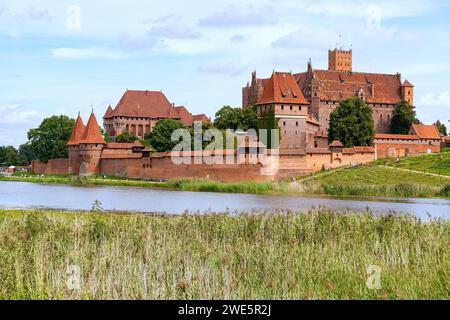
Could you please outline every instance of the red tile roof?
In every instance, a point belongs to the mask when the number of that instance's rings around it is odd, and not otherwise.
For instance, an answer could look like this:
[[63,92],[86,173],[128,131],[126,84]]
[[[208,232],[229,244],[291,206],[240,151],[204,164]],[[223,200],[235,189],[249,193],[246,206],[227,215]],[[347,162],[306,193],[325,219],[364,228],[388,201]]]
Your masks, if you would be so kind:
[[72,130],[71,136],[68,141],[67,145],[69,146],[78,145],[81,138],[85,129],[85,126],[80,116],[79,114]]
[[434,125],[425,125],[413,124],[411,128],[411,131],[415,132],[421,139],[434,139],[441,140],[440,135],[438,130],[436,126]]
[[94,144],[106,144],[96,119],[94,113],[91,113],[90,117],[87,124],[82,136],[79,142],[80,143],[87,144],[85,143]]
[[[361,88],[363,90],[365,98],[368,103],[395,104],[402,101],[401,90],[402,85],[400,74],[389,75],[391,74],[383,74],[352,72],[342,71],[318,70],[313,70],[312,75],[313,79],[319,81],[320,99],[327,101],[341,101],[356,95]],[[307,73],[295,74],[299,86],[305,90],[307,86]]]
[[403,84],[402,86],[405,87],[415,87],[406,79]]
[[128,117],[164,118],[171,118],[171,112],[173,107],[164,94],[159,91],[145,91],[127,90],[113,111],[110,116],[115,117],[121,116]]
[[344,147],[344,146],[340,141],[336,140],[335,140],[328,146],[333,147]]
[[262,95],[257,104],[283,103],[308,105],[309,103],[304,97],[297,83],[291,73],[274,72],[269,80],[264,83],[264,90]]
[[210,119],[204,114],[198,114],[193,116],[194,120],[195,121],[210,122]]
[[416,135],[411,135],[393,134],[375,134],[375,139],[386,139],[405,140],[417,140],[420,138]]
[[113,110],[110,105],[109,107],[108,105],[108,107],[103,118],[106,119],[110,118],[111,114],[112,114]]

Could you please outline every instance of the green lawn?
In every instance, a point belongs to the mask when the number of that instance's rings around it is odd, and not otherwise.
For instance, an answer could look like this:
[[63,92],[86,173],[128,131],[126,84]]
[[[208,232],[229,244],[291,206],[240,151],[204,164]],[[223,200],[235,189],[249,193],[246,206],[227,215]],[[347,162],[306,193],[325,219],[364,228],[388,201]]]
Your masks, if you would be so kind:
[[[0,211],[0,299],[442,299],[449,300],[450,266],[450,225],[448,221],[431,221],[426,223],[409,216],[376,216],[369,213],[337,213],[322,209],[302,214],[280,214],[262,213],[233,216],[218,214],[202,216],[148,216],[136,214],[77,213],[50,211]],[[380,268],[380,287],[367,287],[369,266]],[[69,270],[79,270],[79,278]]]
[[408,169],[425,172],[443,175],[450,176],[450,149],[448,148],[443,150],[440,154],[436,154],[428,155],[413,157],[409,157],[402,159],[397,163],[394,161],[387,162],[388,165],[399,168]]
[[298,178],[301,183],[303,180],[303,188],[306,192],[339,195],[393,196],[400,197],[441,197],[450,198],[450,178],[434,176],[416,172],[397,170],[395,168],[405,169],[450,176],[450,154],[449,150],[445,150],[442,154],[436,154],[417,157],[402,158],[398,163],[395,159],[382,159],[366,165],[317,173],[311,176]]

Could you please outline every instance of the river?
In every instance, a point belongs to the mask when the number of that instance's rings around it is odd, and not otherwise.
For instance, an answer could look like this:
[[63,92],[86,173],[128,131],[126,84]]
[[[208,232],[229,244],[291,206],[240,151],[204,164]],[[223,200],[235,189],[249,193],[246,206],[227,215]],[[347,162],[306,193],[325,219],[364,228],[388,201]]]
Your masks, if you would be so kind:
[[50,185],[21,182],[0,182],[0,208],[6,209],[19,208],[29,209],[36,208],[43,208],[73,210],[90,210],[93,203],[97,200],[101,201],[103,209],[108,210],[174,214],[181,214],[187,211],[192,213],[223,212],[237,213],[246,211],[283,210],[303,211],[319,207],[327,207],[338,211],[351,210],[363,212],[368,209],[376,213],[409,213],[421,218],[428,219],[428,217],[450,219],[450,200],[442,199],[428,199],[406,198],[397,199],[371,198],[341,198],[317,196],[294,196],[235,194],[160,190],[143,188],[127,187],[87,187],[64,185]]

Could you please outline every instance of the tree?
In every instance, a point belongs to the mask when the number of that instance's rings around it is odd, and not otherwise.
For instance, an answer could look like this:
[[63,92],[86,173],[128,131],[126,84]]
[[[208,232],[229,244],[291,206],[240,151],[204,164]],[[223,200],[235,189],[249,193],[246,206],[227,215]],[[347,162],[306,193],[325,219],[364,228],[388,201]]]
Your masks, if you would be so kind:
[[1,146],[0,149],[0,166],[9,166],[13,165],[18,166],[22,166],[27,165],[26,161],[13,146]]
[[239,124],[240,128],[246,131],[249,129],[255,129],[255,131],[258,127],[258,117],[255,108],[252,108],[248,107],[246,108],[240,109],[240,117]]
[[120,135],[116,137],[116,142],[121,143],[133,143],[133,142],[138,140],[138,138],[134,135],[132,134],[128,131],[123,131]]
[[171,137],[174,130],[185,128],[182,122],[178,120],[170,119],[164,119],[159,121],[158,121],[153,130],[149,135],[147,135],[149,141],[151,145],[156,151],[161,152],[171,151],[175,145],[179,144],[176,140],[176,142],[171,141]]
[[37,159],[43,162],[47,162],[50,159],[61,158],[65,158],[68,156],[67,143],[71,135],[71,132],[75,122],[75,120],[63,115],[58,116],[54,116],[44,119],[38,128],[28,130],[28,136],[29,142],[32,151]]
[[238,129],[247,130],[251,128],[256,129],[258,124],[258,120],[256,112],[253,108],[234,108],[230,106],[225,106],[216,112],[215,117],[214,123],[215,127],[222,130],[231,129],[235,130]]
[[341,102],[340,104],[330,115],[328,139],[330,143],[335,140],[339,140],[345,147],[362,146],[368,146],[373,145],[374,136],[375,136],[374,122],[372,116],[372,109],[366,105],[364,101],[358,97],[353,97]]
[[104,139],[106,143],[112,142],[111,141],[111,139],[109,134],[107,130],[106,132],[102,127],[99,127],[99,128]]
[[394,115],[392,119],[391,126],[391,133],[396,134],[407,134],[410,128],[413,123],[420,123],[416,116],[416,113],[413,106],[411,106],[407,101],[403,101],[395,106]]
[[437,121],[435,124],[438,130],[441,135],[447,136],[447,129],[445,125],[443,124],[438,120]]
[[24,160],[27,164],[27,165],[31,164],[31,161],[35,159],[35,155],[32,149],[32,146],[28,143],[26,143],[19,146],[19,154]]

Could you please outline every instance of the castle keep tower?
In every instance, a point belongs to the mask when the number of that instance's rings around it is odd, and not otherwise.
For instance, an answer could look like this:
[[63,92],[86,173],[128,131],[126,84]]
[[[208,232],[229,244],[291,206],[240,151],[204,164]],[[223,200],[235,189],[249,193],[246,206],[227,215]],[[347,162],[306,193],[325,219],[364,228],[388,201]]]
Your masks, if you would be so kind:
[[99,126],[95,117],[94,113],[92,112],[82,136],[79,142],[79,153],[80,161],[79,174],[86,176],[100,173],[100,164],[101,154],[104,147],[106,143],[101,133]]
[[73,128],[71,136],[67,144],[68,148],[69,163],[68,174],[79,174],[80,165],[79,148],[79,143],[85,130],[85,126],[79,114],[78,115],[75,124]]
[[335,50],[329,50],[328,53],[328,70],[331,71],[343,71],[352,72],[352,50],[347,51],[343,50],[333,49]]

